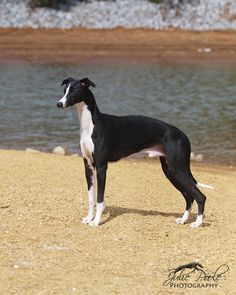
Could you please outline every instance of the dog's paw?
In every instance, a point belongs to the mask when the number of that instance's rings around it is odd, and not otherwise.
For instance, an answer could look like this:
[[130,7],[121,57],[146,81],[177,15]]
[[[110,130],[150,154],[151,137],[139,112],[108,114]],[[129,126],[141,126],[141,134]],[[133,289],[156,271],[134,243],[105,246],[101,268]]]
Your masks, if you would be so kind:
[[182,218],[177,218],[176,221],[177,224],[184,224],[186,220]]
[[190,224],[190,227],[194,228],[198,228],[198,227],[202,226],[202,222],[203,216],[202,215],[198,215],[196,221]]
[[89,222],[89,226],[92,227],[98,227],[99,224],[100,223],[95,220],[91,220],[93,221]]
[[190,227],[193,228],[199,228],[202,224],[201,223],[199,224],[198,222],[194,222],[190,224]]
[[85,224],[90,224],[93,218],[94,217],[87,216],[86,217],[82,219],[82,223]]

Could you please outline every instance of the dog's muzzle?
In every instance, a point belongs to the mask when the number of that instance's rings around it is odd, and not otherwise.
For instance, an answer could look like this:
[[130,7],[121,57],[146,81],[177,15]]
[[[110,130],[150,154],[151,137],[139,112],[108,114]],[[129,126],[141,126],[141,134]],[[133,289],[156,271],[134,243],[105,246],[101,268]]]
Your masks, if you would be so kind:
[[57,105],[58,108],[63,108],[63,103],[62,102],[58,102]]

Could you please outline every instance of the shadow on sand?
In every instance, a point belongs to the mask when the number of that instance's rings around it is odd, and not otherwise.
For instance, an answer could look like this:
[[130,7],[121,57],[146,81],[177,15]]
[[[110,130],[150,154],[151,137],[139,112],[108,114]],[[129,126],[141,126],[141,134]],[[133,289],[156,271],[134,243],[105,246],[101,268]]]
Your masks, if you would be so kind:
[[[103,213],[109,213],[109,217],[100,224],[101,225],[105,224],[109,222],[119,216],[125,214],[132,214],[146,216],[159,216],[170,217],[174,217],[176,218],[181,217],[181,213],[163,212],[154,210],[147,210],[131,208],[120,207],[112,206],[106,206],[105,212]],[[188,224],[195,221],[197,216],[198,215],[194,213],[193,215],[192,213],[188,221],[188,222],[185,223]],[[210,223],[203,223],[202,227],[209,226],[210,226]]]

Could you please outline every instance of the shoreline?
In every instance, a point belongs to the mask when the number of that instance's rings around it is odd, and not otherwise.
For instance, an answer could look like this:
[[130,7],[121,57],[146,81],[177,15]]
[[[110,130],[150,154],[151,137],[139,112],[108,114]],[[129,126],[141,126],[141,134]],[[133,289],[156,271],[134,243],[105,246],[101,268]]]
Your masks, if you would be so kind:
[[222,64],[226,63],[236,65],[236,36],[235,31],[199,31],[165,30],[161,31],[146,29],[125,29],[121,28],[113,29],[69,29],[65,30],[55,29],[0,29],[0,62],[30,62],[43,63],[70,64],[112,62],[139,62],[174,63],[179,64],[183,63],[196,64]]
[[[63,155],[64,154],[58,154],[53,152],[45,151],[38,150],[33,148],[29,148],[29,150],[25,149],[24,150],[12,148],[13,149],[7,148],[0,148],[0,153],[3,152],[16,153],[18,152],[23,154],[42,155],[48,155],[59,156],[69,158],[82,158],[81,154],[75,153],[71,153]],[[198,160],[193,160],[191,159],[190,163],[191,167],[202,168],[211,170],[218,169],[216,170],[221,169],[233,171],[236,169],[236,164],[227,164],[212,162],[208,161],[204,159],[200,161]],[[113,165],[117,163],[117,162],[124,161],[128,161],[126,162],[132,161],[132,162],[136,161],[141,163],[144,162],[142,163],[148,162],[146,163],[158,162],[158,166],[159,164],[159,157],[148,157],[147,155],[142,157],[143,156],[136,156],[132,155],[115,162],[111,162],[108,164]]]

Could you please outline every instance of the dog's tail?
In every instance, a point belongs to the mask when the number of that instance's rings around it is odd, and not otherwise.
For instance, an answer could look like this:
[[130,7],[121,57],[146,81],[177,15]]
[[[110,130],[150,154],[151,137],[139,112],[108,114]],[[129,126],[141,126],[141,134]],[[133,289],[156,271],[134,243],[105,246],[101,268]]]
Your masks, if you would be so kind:
[[196,184],[197,187],[201,187],[207,189],[214,189],[213,186],[208,185],[198,182]]

